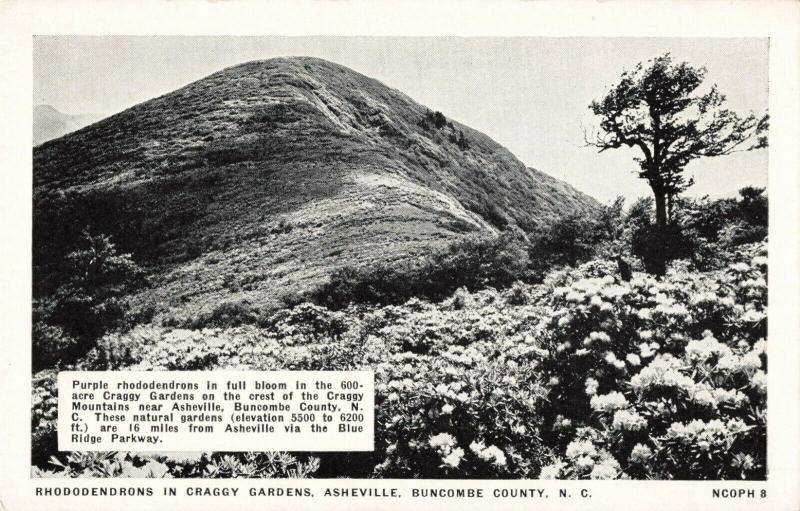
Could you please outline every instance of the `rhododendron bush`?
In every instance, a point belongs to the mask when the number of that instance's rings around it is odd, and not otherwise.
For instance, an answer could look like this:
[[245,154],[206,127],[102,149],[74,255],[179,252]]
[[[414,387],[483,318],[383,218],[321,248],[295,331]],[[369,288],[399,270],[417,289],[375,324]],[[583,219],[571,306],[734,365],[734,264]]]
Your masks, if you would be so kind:
[[708,274],[690,273],[675,267],[663,280],[640,275],[626,283],[609,276],[582,279],[554,289],[544,344],[549,352],[541,367],[549,389],[548,423],[553,425],[546,433],[560,456],[543,470],[543,476],[573,478],[676,478],[681,479],[764,478],[766,463],[766,310],[767,294],[765,246],[757,245],[736,253],[736,262],[724,270]]
[[726,269],[704,272],[691,271],[679,260],[661,280],[637,272],[629,282],[621,281],[612,262],[594,261],[574,269],[552,273],[541,285],[516,284],[507,290],[459,291],[439,304],[413,299],[402,305],[354,307],[335,312],[311,303],[280,311],[259,326],[191,330],[149,325],[107,335],[71,369],[158,370],[279,370],[373,369],[375,376],[375,451],[369,454],[201,453],[189,457],[172,454],[58,453],[55,448],[56,401],[53,370],[34,375],[34,463],[37,476],[115,475],[181,477],[296,477],[315,476],[459,478],[633,478],[682,479],[765,478],[766,342],[767,287],[766,244],[741,246]]

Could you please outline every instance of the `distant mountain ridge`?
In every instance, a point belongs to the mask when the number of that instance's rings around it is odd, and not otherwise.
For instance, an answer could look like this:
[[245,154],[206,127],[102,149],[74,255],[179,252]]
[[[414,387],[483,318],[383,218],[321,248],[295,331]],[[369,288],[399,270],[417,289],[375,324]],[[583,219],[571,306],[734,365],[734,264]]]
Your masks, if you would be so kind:
[[101,119],[103,116],[99,114],[83,114],[75,115],[65,114],[59,111],[50,105],[36,105],[33,111],[33,145],[36,146],[53,139],[58,138],[71,132],[75,131]]
[[591,213],[599,206],[595,200],[547,174],[529,168],[488,136],[425,108],[401,92],[343,66],[315,58],[297,57],[251,62],[227,68],[173,92],[138,105],[34,149],[34,292],[47,293],[56,278],[60,257],[75,247],[82,228],[107,233],[150,270],[153,286],[142,294],[142,300],[159,302],[169,309],[205,310],[224,300],[244,299],[267,304],[281,293],[306,289],[321,282],[331,270],[347,264],[366,264],[418,256],[471,232],[495,233],[504,228],[527,233],[564,214]]

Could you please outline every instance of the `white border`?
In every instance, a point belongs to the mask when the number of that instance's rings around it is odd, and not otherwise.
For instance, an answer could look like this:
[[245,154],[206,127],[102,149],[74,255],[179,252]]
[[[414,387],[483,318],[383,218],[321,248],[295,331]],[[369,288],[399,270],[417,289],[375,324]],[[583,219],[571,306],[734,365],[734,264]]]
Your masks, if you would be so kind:
[[[0,411],[3,437],[0,441],[0,508],[12,511],[31,509],[213,509],[235,507],[239,509],[367,509],[440,508],[469,509],[502,508],[643,510],[648,509],[751,509],[792,510],[800,508],[800,460],[798,419],[800,352],[798,313],[800,255],[798,249],[800,141],[800,3],[785,1],[527,1],[344,1],[173,1],[97,2],[7,1],[0,4],[0,69],[3,73],[0,95],[0,275],[0,337],[2,341]],[[555,36],[770,37],[770,133],[769,194],[771,206],[770,255],[769,479],[767,483],[629,482],[564,482],[514,481],[489,483],[429,481],[199,481],[71,480],[69,486],[190,486],[289,487],[367,486],[422,487],[524,487],[589,489],[593,497],[587,500],[465,500],[337,499],[333,500],[240,498],[174,499],[33,498],[33,487],[45,483],[29,478],[30,410],[30,275],[32,56],[32,34],[202,35],[272,35]],[[768,499],[710,499],[711,488],[767,488]]]

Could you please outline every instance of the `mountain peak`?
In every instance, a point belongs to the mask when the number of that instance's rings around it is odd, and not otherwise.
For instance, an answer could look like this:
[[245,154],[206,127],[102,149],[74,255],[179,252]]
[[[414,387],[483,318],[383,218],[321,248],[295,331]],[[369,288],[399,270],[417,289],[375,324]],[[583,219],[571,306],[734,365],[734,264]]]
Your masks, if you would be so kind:
[[250,61],[234,65],[223,69],[211,75],[230,73],[239,73],[243,74],[256,73],[267,70],[270,71],[280,70],[322,74],[331,72],[350,73],[365,77],[356,71],[343,65],[317,57],[305,56],[284,56]]
[[51,113],[63,115],[63,114],[51,105],[47,104],[42,104],[34,106],[34,112],[39,113]]
[[349,72],[356,72],[345,66],[322,58],[310,56],[282,56],[280,57],[272,57],[268,59],[258,59],[237,64],[223,69],[219,72],[223,72],[234,69],[249,69],[261,67],[278,67],[282,66],[289,67],[295,67],[305,65],[331,69],[336,69]]
[[35,106],[33,110],[33,145],[35,146],[77,130],[98,120],[101,116],[93,114],[86,114],[76,115],[64,114],[51,105],[47,104],[41,104]]
[[470,233],[514,229],[523,234],[564,213],[594,210],[598,203],[561,182],[525,166],[506,149],[483,134],[419,104],[401,92],[338,64],[311,57],[289,57],[249,62],[222,70],[173,92],[138,105],[34,150],[34,200],[40,202],[34,222],[34,258],[41,267],[51,266],[73,246],[84,226],[109,234],[122,248],[150,267],[156,284],[150,295],[175,307],[206,308],[227,293],[259,303],[276,299],[275,290],[309,289],[336,267],[414,257]]

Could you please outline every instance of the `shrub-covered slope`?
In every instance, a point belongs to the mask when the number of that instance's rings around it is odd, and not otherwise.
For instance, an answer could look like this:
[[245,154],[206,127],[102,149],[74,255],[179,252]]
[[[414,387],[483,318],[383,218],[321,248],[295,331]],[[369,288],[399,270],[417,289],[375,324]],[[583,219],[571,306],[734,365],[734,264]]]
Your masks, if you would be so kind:
[[[333,311],[307,303],[277,313],[260,325],[189,330],[147,326],[105,336],[75,368],[93,370],[200,370],[204,369],[297,370],[375,370],[375,452],[310,454],[238,453],[233,454],[55,453],[56,371],[41,371],[34,376],[33,463],[62,476],[142,476],[279,477],[294,474],[321,477],[652,479],[764,479],[766,475],[767,288],[766,243],[741,246],[727,255],[731,263],[718,270],[699,272],[678,261],[662,279],[635,272],[629,282],[620,279],[614,261],[599,260],[552,274],[540,285],[517,284],[506,290],[459,291],[439,304],[412,299],[400,306],[362,307]],[[61,465],[45,464],[53,454]]]
[[111,235],[121,252],[129,252],[148,269],[153,285],[139,297],[141,303],[156,302],[187,311],[207,310],[224,300],[246,299],[258,305],[274,301],[279,293],[306,290],[322,281],[331,270],[342,266],[407,258],[474,231],[490,232],[509,227],[528,231],[566,212],[594,211],[597,202],[561,182],[525,166],[507,150],[483,134],[429,111],[398,91],[340,65],[313,58],[282,58],[248,63],[229,68],[34,149],[34,291],[39,296],[55,289],[63,255],[76,248],[82,228]]

